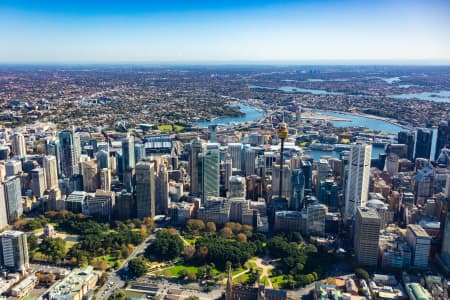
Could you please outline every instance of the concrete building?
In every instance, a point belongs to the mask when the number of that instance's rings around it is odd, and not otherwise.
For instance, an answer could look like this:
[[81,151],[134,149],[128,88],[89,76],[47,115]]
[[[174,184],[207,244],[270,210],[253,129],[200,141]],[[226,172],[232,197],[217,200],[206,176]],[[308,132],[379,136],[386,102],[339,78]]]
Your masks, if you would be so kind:
[[428,268],[428,263],[430,252],[431,242],[431,238],[425,230],[418,224],[409,224],[407,228],[407,239],[408,243],[412,250],[411,266],[415,268],[424,269]]
[[111,170],[107,168],[102,168],[104,169],[100,169],[100,189],[105,191],[108,192],[111,190]]
[[36,168],[31,171],[31,178],[33,195],[37,198],[39,198],[43,196],[46,188],[46,185],[44,173],[44,169],[42,168]]
[[328,212],[328,208],[325,204],[312,204],[308,205],[307,210],[307,219],[306,223],[307,231],[310,234],[324,234],[325,232],[325,223],[326,215]]
[[448,212],[445,218],[445,223],[442,241],[441,256],[441,258],[448,268],[450,269],[450,215]]
[[92,193],[96,191],[99,185],[98,182],[98,168],[97,163],[93,160],[89,160],[81,163],[82,174],[83,178],[83,190],[87,192]]
[[101,190],[97,190],[94,197],[89,197],[87,200],[87,210],[90,215],[96,215],[101,216],[107,219],[111,219],[113,213],[113,209],[115,204],[115,192],[109,192]]
[[219,197],[209,197],[204,203],[203,207],[200,207],[197,213],[197,218],[204,221],[205,223],[210,221],[215,223],[219,225],[222,225],[229,221],[230,221],[230,205],[231,205],[230,201],[225,198]]
[[154,164],[150,162],[146,161],[142,161],[137,164],[135,169],[136,177],[136,184],[135,188],[136,192],[136,199],[137,217],[140,218],[149,217],[147,216],[154,217],[156,214],[155,191],[155,174]]
[[0,230],[4,228],[8,225],[8,221],[7,206],[4,188],[3,184],[0,183]]
[[306,215],[299,211],[276,211],[275,216],[274,227],[275,231],[291,231],[302,232],[302,233],[306,231]]
[[231,156],[232,162],[232,167],[237,170],[239,171],[242,170],[242,147],[243,147],[242,143],[228,143],[228,152]]
[[199,163],[198,158],[199,154],[203,151],[203,142],[199,139],[194,139],[188,146],[188,158],[189,160],[188,171],[190,179],[190,194],[197,194],[200,192],[199,171]]
[[168,213],[169,201],[169,181],[167,168],[163,165],[159,170],[155,179],[156,186],[155,199],[156,210],[156,214],[162,214],[166,215]]
[[376,267],[378,262],[378,248],[381,223],[381,219],[375,209],[362,207],[358,207],[357,210],[354,228],[354,248],[355,254],[358,264],[371,267]]
[[18,175],[21,171],[22,173],[22,162],[18,160],[11,160],[5,163],[6,177],[8,177]]
[[24,137],[21,133],[15,133],[12,137],[11,143],[12,147],[12,154],[17,157],[20,158],[24,158],[26,155],[26,145]]
[[349,168],[345,196],[345,214],[344,216],[345,220],[351,220],[356,213],[358,207],[365,207],[368,197],[370,169],[371,153],[372,149],[371,145],[363,144],[359,144],[352,146],[349,158]]
[[18,231],[9,230],[1,233],[0,236],[0,265],[5,268],[12,271],[19,271],[24,272],[29,266],[29,262],[27,241],[27,237],[24,232]]
[[100,276],[100,272],[94,271],[93,266],[88,266],[82,269],[75,269],[59,283],[51,287],[49,294],[49,300],[81,300],[85,298],[88,294],[88,292],[95,289],[97,281]]
[[51,155],[45,155],[43,159],[43,165],[46,183],[46,189],[50,189],[54,188],[58,186],[58,174],[57,161],[55,156]]
[[[282,197],[287,200],[288,204],[289,207],[290,205],[292,184],[291,181],[292,177],[292,173],[290,167],[286,162],[283,167],[283,178]],[[278,164],[273,164],[272,169],[272,197],[274,197],[278,198],[279,193],[280,189],[280,165]]]
[[246,194],[246,181],[244,177],[238,176],[231,176],[229,179],[228,197],[231,198],[244,198],[245,200]]

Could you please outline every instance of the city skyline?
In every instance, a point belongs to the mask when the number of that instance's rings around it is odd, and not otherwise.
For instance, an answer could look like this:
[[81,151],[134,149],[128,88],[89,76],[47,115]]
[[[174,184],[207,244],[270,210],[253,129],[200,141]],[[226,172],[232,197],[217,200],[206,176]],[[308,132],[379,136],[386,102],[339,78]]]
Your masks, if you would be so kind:
[[51,0],[42,1],[38,4],[27,1],[6,1],[0,3],[0,34],[4,42],[0,52],[0,63],[129,63],[234,64],[245,63],[294,64],[298,63],[313,64],[450,64],[450,22],[447,17],[450,10],[450,3],[443,1],[375,1],[276,1],[272,0],[236,2],[224,1],[191,1],[187,4],[181,1],[172,1],[164,3],[130,1],[126,3],[97,1],[79,1],[75,4]]

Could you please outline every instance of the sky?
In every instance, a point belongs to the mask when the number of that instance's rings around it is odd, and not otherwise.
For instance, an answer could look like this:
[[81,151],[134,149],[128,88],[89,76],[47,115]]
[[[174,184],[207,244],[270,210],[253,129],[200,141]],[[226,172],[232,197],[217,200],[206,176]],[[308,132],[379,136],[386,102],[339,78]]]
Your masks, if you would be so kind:
[[282,63],[293,63],[450,64],[450,1],[446,0],[312,0],[308,1],[242,0],[237,1],[207,0],[164,0],[158,1],[116,0],[0,0],[0,63]]

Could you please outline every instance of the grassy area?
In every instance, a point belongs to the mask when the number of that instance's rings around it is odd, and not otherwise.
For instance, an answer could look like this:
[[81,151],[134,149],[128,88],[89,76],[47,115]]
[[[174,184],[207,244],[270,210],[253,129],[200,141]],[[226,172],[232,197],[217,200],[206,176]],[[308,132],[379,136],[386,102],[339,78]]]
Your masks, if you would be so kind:
[[269,281],[267,277],[265,276],[264,276],[259,280],[267,286],[269,283]]
[[194,245],[195,245],[196,239],[197,238],[184,238],[189,244]]
[[184,130],[184,126],[178,125],[174,125],[175,131],[183,131]]
[[161,275],[168,275],[171,277],[177,277],[179,276],[181,271],[184,270],[187,272],[192,272],[196,274],[197,274],[198,268],[199,267],[193,266],[181,265],[177,265],[172,267],[171,267],[162,271],[163,274]]
[[237,277],[233,278],[233,283],[246,283],[244,282],[248,281],[249,275],[249,273],[245,273]]
[[281,276],[272,277],[271,280],[272,284],[275,289],[280,289],[282,286],[284,282],[285,284],[286,280],[283,279],[283,275],[279,275]]
[[171,124],[167,124],[165,125],[159,125],[157,126],[158,130],[160,130],[162,132],[172,132],[173,128]]
[[97,257],[97,259],[106,261],[108,265],[108,266],[113,267],[118,260],[117,257],[116,257],[109,255],[103,255],[105,256],[101,256]]

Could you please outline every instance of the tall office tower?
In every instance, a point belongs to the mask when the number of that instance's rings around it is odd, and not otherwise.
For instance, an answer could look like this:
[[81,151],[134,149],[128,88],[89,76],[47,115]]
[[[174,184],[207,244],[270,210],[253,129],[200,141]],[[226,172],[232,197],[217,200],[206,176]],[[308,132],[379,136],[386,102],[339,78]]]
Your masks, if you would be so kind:
[[412,250],[411,261],[411,266],[417,268],[422,269],[426,269],[428,266],[428,262],[430,254],[431,238],[428,234],[422,227],[421,225],[417,224],[409,224],[407,228],[407,232],[406,236],[408,243]]
[[320,159],[317,163],[317,178],[316,183],[314,189],[315,187],[316,196],[319,196],[320,192],[320,183],[325,180],[331,176],[332,176],[332,170],[327,160],[325,159]]
[[6,177],[14,176],[20,174],[18,173],[22,172],[22,162],[18,160],[12,160],[7,162],[6,161],[5,167],[6,173]]
[[36,168],[31,171],[31,178],[33,195],[37,198],[39,198],[43,196],[45,191],[45,185],[46,187],[44,172],[43,168]]
[[302,110],[300,105],[297,105],[296,108],[296,122],[298,126],[301,122],[301,114]]
[[217,143],[217,129],[218,125],[214,124],[210,124],[212,125],[208,125],[208,141],[212,143]]
[[301,168],[303,172],[305,179],[305,189],[311,189],[312,187],[312,165],[310,161],[308,160],[301,160]]
[[49,155],[53,156],[56,158],[57,168],[57,173],[58,175],[61,174],[61,170],[60,165],[61,157],[60,153],[59,140],[56,138],[51,138],[53,139],[46,140],[46,154]]
[[43,159],[43,165],[46,182],[46,187],[47,189],[51,189],[58,186],[58,176],[57,161],[55,156],[51,155],[45,155]]
[[328,212],[328,208],[326,205],[317,203],[316,204],[312,204],[308,205],[307,210],[307,221],[306,219],[307,230],[309,234],[324,234],[325,230],[325,221],[326,215]]
[[8,221],[7,214],[7,207],[5,193],[3,184],[0,183],[0,230],[7,226],[8,224],[7,219]]
[[48,193],[48,198],[46,204],[46,210],[60,211],[61,210],[65,209],[65,203],[63,199],[62,198],[61,191],[58,186],[57,187],[50,189]]
[[115,208],[116,214],[115,214],[117,219],[122,220],[128,220],[133,218],[137,215],[135,214],[136,210],[136,206],[135,199],[132,193],[130,193],[125,190],[121,191],[123,192],[117,193],[116,198],[116,204]]
[[19,271],[24,272],[29,266],[28,248],[27,241],[27,237],[25,233],[18,231],[9,230],[4,232],[0,234],[0,265],[4,267],[9,270],[15,271]]
[[12,224],[18,217],[22,216],[23,212],[22,200],[21,193],[21,184],[19,175],[14,177],[9,177],[4,183],[4,188],[6,201],[7,215],[8,224]]
[[130,135],[122,141],[122,166],[123,182],[124,186],[127,191],[132,192],[133,190],[132,180],[133,176],[133,170],[135,166],[135,157],[134,140],[134,136]]
[[437,138],[436,143],[435,154],[434,159],[437,160],[442,149],[444,148],[448,148],[448,144],[447,144],[449,137],[449,125],[447,121],[441,121],[439,124],[437,132]]
[[[283,175],[282,197],[288,201],[289,208],[291,203],[290,200],[292,184],[291,182],[292,178],[292,173],[290,168],[288,164],[284,164],[283,168],[282,177]],[[280,165],[278,164],[273,164],[272,169],[272,197],[278,197],[280,193]]]
[[231,156],[232,162],[232,167],[238,170],[242,170],[242,147],[243,147],[242,143],[229,143],[228,146],[228,152]]
[[417,131],[417,135],[415,151],[415,158],[421,158],[430,159],[431,150],[433,134],[432,130],[427,129],[423,128],[419,128]]
[[96,162],[92,160],[88,160],[81,163],[82,175],[83,179],[83,190],[90,193],[94,193],[97,189],[99,185],[98,182],[98,169],[97,164]]
[[291,202],[290,202],[292,210],[301,211],[304,205],[303,204],[304,195],[305,183],[305,178],[302,170],[300,169],[294,169],[292,172],[292,177],[291,182],[292,186],[291,195]]
[[140,143],[135,143],[134,147],[135,157],[135,163],[137,163],[143,159],[145,158],[145,148],[143,143],[139,142]]
[[400,131],[398,134],[398,143],[407,145],[407,158],[412,161],[414,157],[414,156],[415,136],[413,132],[407,131]]
[[115,193],[101,190],[97,190],[95,193],[95,197],[89,197],[87,200],[87,207],[89,215],[98,215],[108,219],[109,220],[111,219],[115,202]]
[[232,198],[236,197],[245,199],[246,195],[246,182],[244,177],[238,176],[231,176],[229,180],[228,197]]
[[354,232],[354,250],[358,264],[373,267],[377,266],[378,258],[378,247],[381,224],[381,219],[375,209],[364,207],[359,207],[357,208]]
[[199,168],[199,155],[203,150],[203,142],[199,139],[194,139],[188,146],[188,156],[189,162],[188,171],[190,178],[190,194],[198,194],[200,191],[199,173],[198,175]]
[[26,155],[26,145],[24,137],[21,133],[15,133],[12,137],[12,142],[11,140],[12,147],[12,151],[13,155],[19,158],[24,158]]
[[349,167],[345,198],[345,219],[348,220],[352,219],[355,214],[358,207],[365,207],[368,198],[370,170],[371,152],[372,148],[371,145],[363,144],[358,144],[353,146],[352,146],[349,159]]
[[101,149],[103,150],[99,150],[96,155],[96,159],[98,166],[99,169],[107,168],[110,169],[110,158],[109,153],[105,150]]
[[168,214],[169,200],[169,180],[167,168],[165,166],[161,166],[163,167],[160,167],[159,171],[155,180],[156,184],[156,200],[155,198],[156,206],[156,213],[159,214]]
[[199,180],[201,188],[202,199],[203,203],[205,202],[208,197],[219,197],[220,179],[220,161],[219,144],[215,143],[208,143],[204,152],[199,154]]
[[64,130],[59,133],[59,141],[61,160],[60,159],[61,170],[61,174],[69,178],[73,175],[80,174],[79,162],[80,162],[81,151],[80,138],[79,133],[68,130]]
[[256,174],[256,159],[257,155],[255,150],[254,148],[250,148],[246,147],[244,151],[244,164],[245,176],[248,176]]
[[226,159],[225,157],[224,170],[224,177],[225,175],[224,181],[224,185],[226,190],[230,189],[229,188],[229,182],[230,178],[232,175],[232,162],[231,158],[227,157]]
[[154,164],[150,162],[146,161],[142,161],[137,164],[135,168],[136,176],[136,184],[135,188],[136,194],[136,199],[137,217],[140,218],[149,217],[147,216],[154,217],[156,211],[155,202],[155,174]]
[[109,192],[111,189],[111,170],[107,168],[102,168],[100,171],[100,188],[101,190]]
[[329,207],[334,209],[338,208],[338,186],[334,180],[332,179],[325,179],[327,180],[321,182],[320,187],[319,199],[320,203],[326,204]]
[[442,241],[441,256],[441,258],[448,268],[450,268],[450,213],[447,213],[447,215],[445,218],[445,223]]
[[385,166],[384,171],[386,171],[389,176],[392,177],[398,174],[399,170],[399,157],[398,155],[394,153],[390,153],[386,158]]

